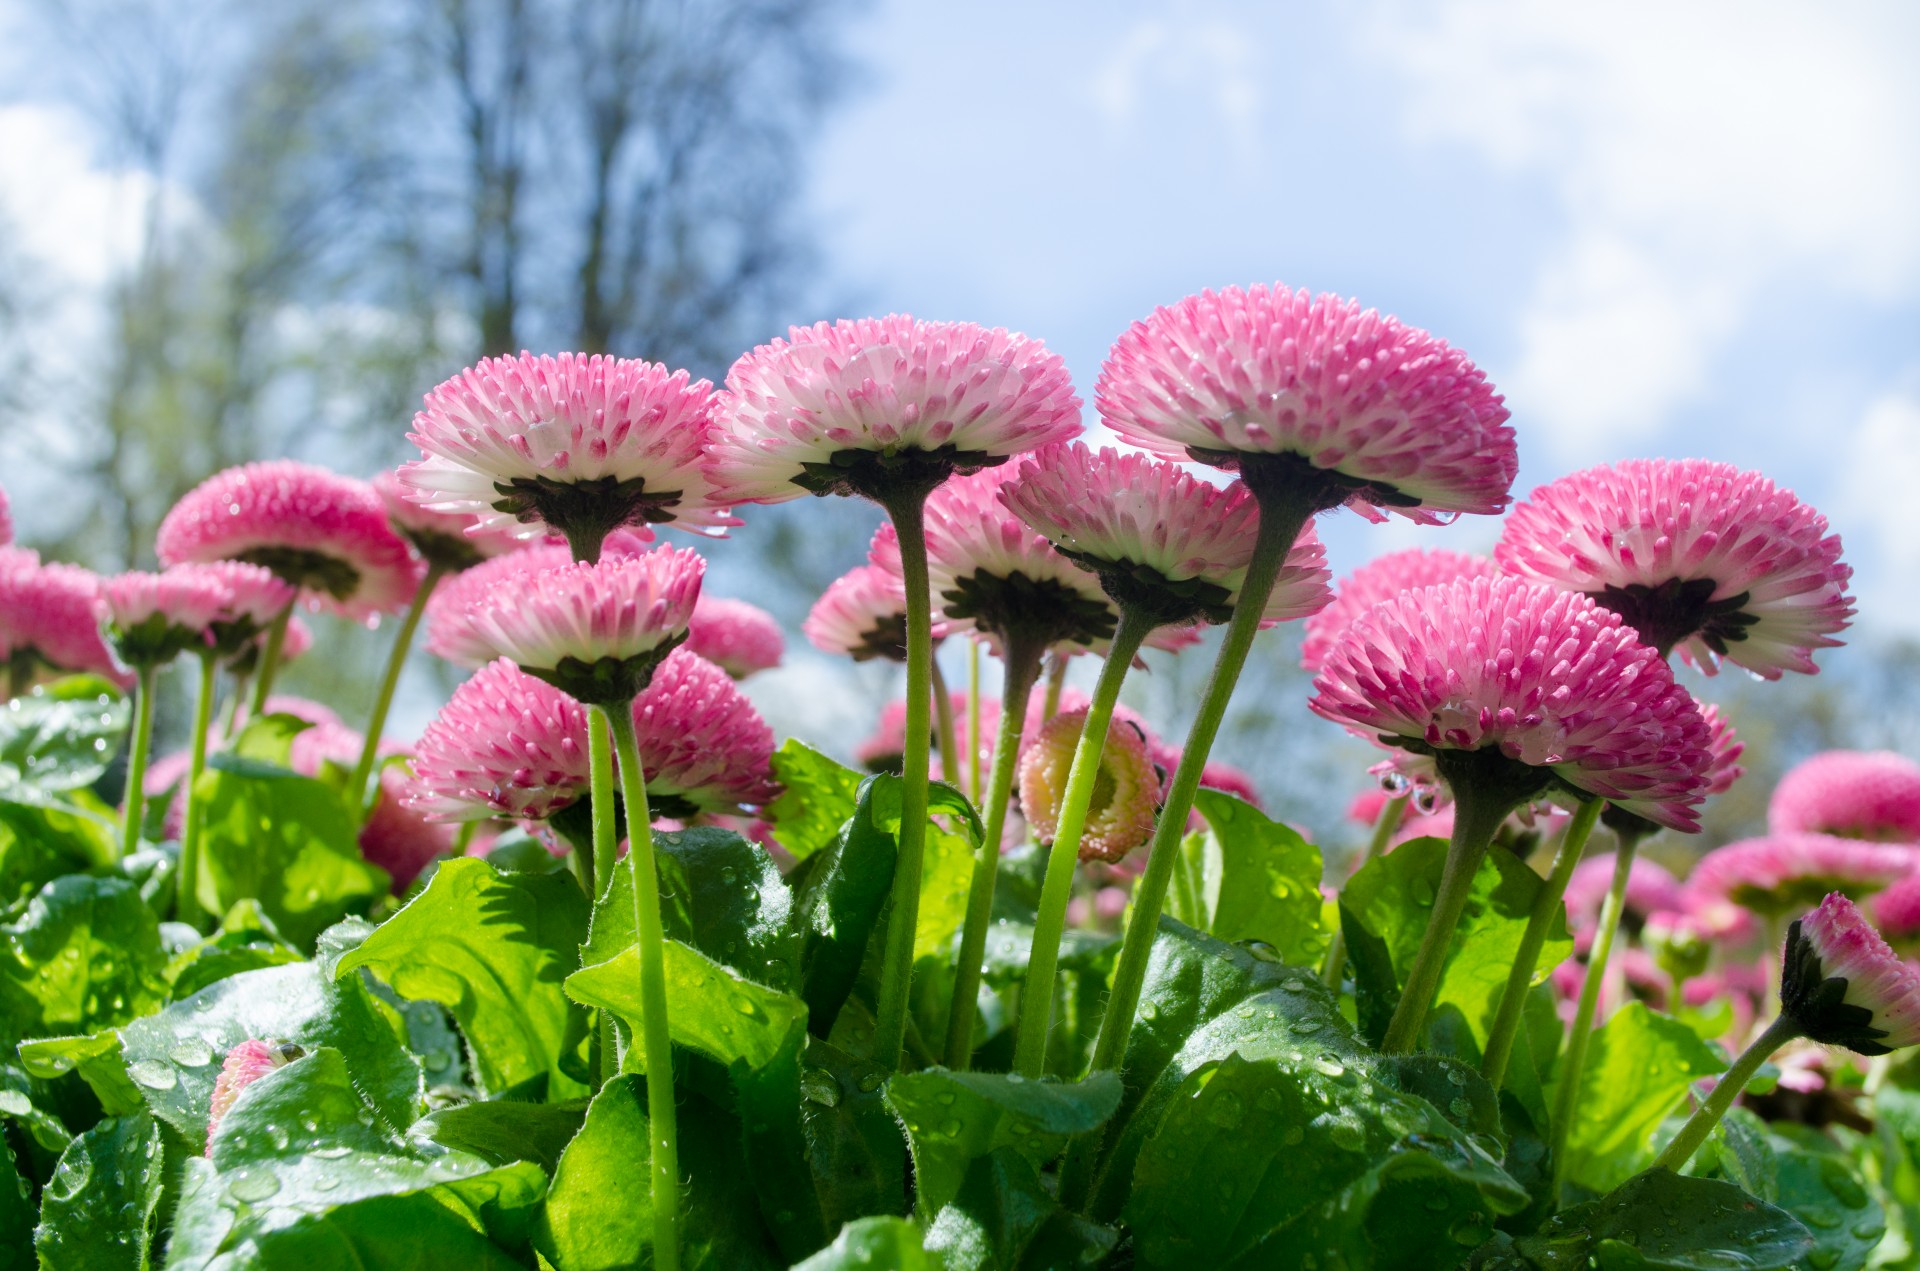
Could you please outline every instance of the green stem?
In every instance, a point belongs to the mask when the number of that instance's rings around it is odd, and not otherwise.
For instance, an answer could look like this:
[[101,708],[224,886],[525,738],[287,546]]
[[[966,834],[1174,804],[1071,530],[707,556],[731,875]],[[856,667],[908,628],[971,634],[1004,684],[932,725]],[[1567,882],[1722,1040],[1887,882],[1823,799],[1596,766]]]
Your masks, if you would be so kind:
[[137,673],[137,695],[124,797],[124,815],[122,843],[119,858],[123,860],[135,851],[140,840],[145,800],[143,785],[147,768],[153,720],[153,703],[156,668],[149,663],[139,667]]
[[898,1069],[906,1031],[927,827],[932,669],[931,610],[924,522],[925,490],[901,492],[886,503],[899,543],[906,598],[907,670],[906,717],[901,794],[901,824],[876,1013],[874,1061],[885,1067]]
[[395,638],[366,731],[361,752],[348,787],[351,795],[355,824],[362,822],[369,811],[367,787],[377,759],[378,750],[396,687],[409,655],[418,626],[429,598],[444,576],[444,567],[437,563],[430,565],[419,586]]
[[201,653],[195,721],[184,793],[185,804],[176,890],[176,911],[180,920],[197,928],[204,917],[198,895],[200,836],[203,809],[197,788],[198,777],[204,772],[215,689],[216,660],[213,653]]
[[943,782],[957,787],[960,781],[961,759],[955,716],[952,707],[951,695],[937,657],[930,659],[931,686],[934,715],[938,730],[941,772]]
[[[977,806],[982,799],[980,749],[981,738],[980,643],[976,640],[967,640],[968,654],[968,763],[969,783],[966,790]],[[1010,691],[1003,686],[1003,699],[1010,696]]]
[[642,1050],[646,1066],[653,1231],[653,1266],[661,1271],[674,1271],[678,1264],[679,1180],[672,1058],[664,968],[665,945],[644,774],[634,732],[630,707],[622,702],[609,710],[595,709],[608,722],[618,757],[629,844],[628,859],[633,885],[636,944],[640,975]]
[[224,740],[229,741],[237,735],[249,695],[248,691],[250,680],[247,675],[235,674],[230,690],[230,700],[227,707],[224,729]]
[[1605,801],[1592,798],[1579,806],[1564,833],[1551,871],[1536,899],[1507,981],[1488,1038],[1481,1067],[1482,1074],[1497,1090],[1502,1084],[1519,1031],[1524,1005],[1553,918],[1561,912],[1563,895]]
[[1041,722],[1051,719],[1058,712],[1069,662],[1068,656],[1063,653],[1055,653],[1050,658],[1047,666],[1045,692]]
[[1801,1035],[1799,1028],[1783,1015],[1759,1035],[1720,1077],[1712,1091],[1655,1161],[1654,1166],[1676,1172],[1685,1166],[1762,1064],[1783,1045]]
[[[1360,866],[1362,868],[1384,854],[1403,818],[1411,797],[1409,792],[1387,798],[1378,815]],[[1330,987],[1338,989],[1344,973],[1345,953],[1344,931],[1337,926],[1331,937],[1322,973],[1322,981]]]
[[1026,1077],[1038,1077],[1044,1070],[1050,1029],[1058,955],[1087,815],[1102,763],[1113,709],[1139,647],[1155,625],[1150,615],[1125,607],[1111,642],[1077,743],[1058,815],[1056,833],[1049,853],[1020,1002],[1013,1070]]
[[464,857],[467,853],[480,825],[480,821],[466,821],[461,823],[455,834],[450,854],[454,858]]
[[589,711],[590,808],[592,832],[593,875],[602,895],[610,885],[617,862],[618,845],[614,811],[612,745],[607,711]]
[[1314,507],[1309,501],[1285,498],[1263,499],[1255,548],[1197,715],[1190,730],[1157,825],[1145,872],[1135,889],[1132,916],[1122,945],[1093,1057],[1093,1069],[1116,1069],[1123,1059],[1169,882],[1205,764],[1259,627],[1278,573]]
[[290,603],[275,618],[270,626],[266,644],[260,656],[253,692],[250,714],[252,718],[260,718],[265,712],[265,705],[270,694],[277,671],[294,607]]
[[1455,823],[1442,875],[1423,937],[1409,970],[1403,993],[1390,1021],[1381,1049],[1384,1054],[1407,1054],[1418,1045],[1442,977],[1451,943],[1480,865],[1498,827],[1513,808],[1513,801],[1475,789],[1471,783],[1451,782],[1455,803]]
[[8,695],[10,699],[18,698],[26,694],[32,686],[34,667],[34,657],[29,651],[12,655],[7,661]]
[[[1002,707],[985,810],[985,833],[976,855],[950,1008],[944,1060],[947,1068],[962,1072],[969,1068],[985,944],[989,930],[1007,808],[1011,794],[1028,699],[1038,675],[1044,646],[1036,640],[1003,637],[1005,671]],[[977,713],[971,726],[977,730]]]
[[1633,859],[1641,838],[1632,832],[1617,832],[1618,843],[1612,882],[1600,912],[1579,1001],[1559,1069],[1555,1099],[1551,1117],[1551,1157],[1557,1178],[1570,1130],[1572,1116],[1579,1099],[1581,1079],[1600,994],[1623,909]]

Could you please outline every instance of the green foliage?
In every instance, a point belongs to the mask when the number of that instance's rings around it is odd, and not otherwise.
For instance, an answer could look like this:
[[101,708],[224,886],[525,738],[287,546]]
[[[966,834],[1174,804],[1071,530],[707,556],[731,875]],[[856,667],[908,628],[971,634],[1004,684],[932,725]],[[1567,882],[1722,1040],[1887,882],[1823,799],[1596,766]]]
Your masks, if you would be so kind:
[[829,1246],[794,1267],[791,1271],[866,1271],[884,1266],[892,1271],[952,1271],[946,1259],[925,1251],[918,1228],[912,1223],[896,1217],[873,1217],[856,1220],[844,1226]]
[[160,1127],[150,1115],[140,1112],[130,1116],[108,1118],[72,1141],[61,1157],[45,1193],[34,1244],[42,1266],[50,1271],[117,1271],[129,1267],[146,1268],[163,1188],[165,1158]]
[[[1777,1205],[1802,1223],[1813,1239],[1813,1249],[1806,1255],[1807,1263],[1821,1271],[1860,1271],[1880,1244],[1887,1228],[1886,1214],[1846,1156],[1833,1141],[1813,1132],[1788,1138],[1776,1136],[1773,1140],[1777,1164]],[[1805,1127],[1791,1126],[1784,1128],[1802,1131]]]
[[120,748],[131,719],[131,704],[112,683],[96,675],[79,675],[66,678],[8,702],[0,712],[0,795],[15,802],[47,802],[53,795],[90,786],[104,774]]
[[204,809],[202,848],[204,864],[198,885],[200,902],[209,912],[222,913],[241,900],[253,898],[286,938],[298,947],[309,947],[323,929],[351,913],[361,913],[388,891],[388,875],[360,857],[354,825],[338,794],[325,783],[257,759],[220,755],[211,759],[196,788]]
[[120,1116],[140,1110],[145,1105],[141,1092],[128,1075],[118,1034],[111,1029],[91,1035],[42,1039],[22,1043],[19,1048],[22,1064],[31,1076],[46,1081],[56,1081],[70,1073],[77,1074],[91,1090],[107,1115]]
[[532,1086],[555,1101],[587,1094],[577,1056],[586,1026],[562,989],[587,933],[587,901],[569,874],[502,873],[483,860],[468,858],[444,862],[424,891],[339,961],[338,974],[345,977],[364,967],[404,998],[438,1002],[454,1016],[472,1047],[478,1081],[491,1093]]
[[[669,1028],[674,1043],[702,1053],[724,1065],[740,1064],[750,1071],[768,1065],[786,1048],[797,1047],[806,1019],[806,1006],[799,998],[761,986],[678,940],[666,942],[665,967]],[[610,1010],[638,1033],[642,1016],[638,954],[631,948],[613,960],[582,969],[565,979],[566,992],[583,1005]],[[645,1071],[642,1047],[629,1047],[624,1061],[628,1071]]]
[[[1362,996],[1362,1028],[1372,1040],[1382,1035],[1427,925],[1445,862],[1447,843],[1431,838],[1407,842],[1364,866],[1340,893],[1342,919]],[[1488,852],[1479,869],[1447,957],[1434,1005],[1436,1014],[1451,1006],[1461,1013],[1478,1045],[1484,1041],[1543,879],[1509,852]],[[1541,951],[1536,978],[1542,978],[1573,950],[1562,915],[1556,918]]]
[[30,1266],[36,1220],[31,1187],[11,1146],[0,1137],[0,1271],[25,1271]]
[[856,808],[841,827],[835,841],[812,862],[796,898],[795,924],[802,936],[802,995],[809,1009],[809,1028],[817,1037],[829,1037],[834,1022],[853,989],[867,947],[885,907],[893,876],[896,852],[895,839],[880,826],[875,806],[881,791],[892,790],[897,801],[898,778],[875,775],[860,784]]
[[1208,832],[1188,839],[1178,868],[1188,876],[1174,894],[1181,899],[1171,911],[1189,925],[1226,941],[1258,941],[1272,948],[1282,961],[1302,966],[1314,966],[1325,953],[1328,935],[1321,925],[1322,898],[1319,889],[1323,868],[1319,850],[1286,825],[1274,821],[1244,801],[1222,792],[1202,789],[1195,798],[1195,808],[1206,821]]
[[153,1008],[165,998],[165,955],[161,947],[157,921],[133,884],[123,879],[68,874],[51,882],[37,894],[17,921],[0,927],[0,1031],[9,1042],[28,1037],[91,1031],[122,1023]]
[[803,861],[837,842],[841,826],[853,813],[864,776],[843,766],[797,739],[788,739],[772,756],[773,773],[785,790],[766,811],[782,847],[797,860]]
[[1677,1105],[1691,1082],[1726,1069],[1725,1061],[1684,1025],[1635,1001],[1614,1014],[1592,1034],[1573,1125],[1569,1128],[1563,1178],[1594,1192],[1607,1192],[1652,1162],[1652,1132]]
[[938,1256],[947,1271],[1041,1271],[1098,1264],[1117,1244],[1118,1232],[1064,1209],[1044,1187],[1031,1159],[1015,1148],[1005,1146],[975,1160],[969,1165],[956,1194],[928,1224],[924,1248]]
[[104,814],[87,808],[77,799],[65,807],[49,802],[34,803],[0,800],[0,905],[10,905],[25,900],[61,875],[105,866],[116,849],[114,830]]

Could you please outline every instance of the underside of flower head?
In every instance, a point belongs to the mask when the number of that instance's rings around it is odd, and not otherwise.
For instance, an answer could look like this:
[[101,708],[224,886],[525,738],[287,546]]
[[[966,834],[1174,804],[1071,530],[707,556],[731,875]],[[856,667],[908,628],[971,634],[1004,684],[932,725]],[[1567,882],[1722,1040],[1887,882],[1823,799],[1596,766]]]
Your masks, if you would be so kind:
[[647,361],[571,353],[539,357],[526,353],[483,360],[428,393],[408,438],[420,447],[424,458],[401,468],[398,476],[412,500],[435,511],[472,516],[483,527],[534,538],[551,530],[565,536],[584,559],[595,559],[601,540],[618,527],[665,523],[709,533],[737,523],[712,493],[702,463],[714,406],[710,383]]
[[1241,470],[1246,477],[1284,455],[1300,461],[1295,483],[1313,487],[1322,508],[1347,503],[1376,520],[1382,507],[1422,521],[1438,521],[1459,513],[1497,513],[1505,507],[1518,463],[1506,410],[1478,367],[1445,342],[1339,297],[1263,285],[1197,293],[1134,324],[1116,342],[1097,383],[1097,406],[1104,421],[1125,439],[1159,453]]
[[1727,844],[1704,855],[1688,879],[1689,888],[1701,896],[1725,900],[1762,914],[1785,914],[1805,908],[1832,891],[1861,899],[1914,872],[1920,861],[1920,853],[1909,847],[1844,839],[1819,833],[1781,833]]
[[897,498],[921,497],[949,478],[1000,464],[1010,455],[1078,433],[1080,405],[1063,362],[1038,341],[1000,329],[895,316],[801,326],[736,360],[721,396],[708,472],[723,497],[734,503],[779,501],[804,494],[857,494],[889,506]]
[[780,791],[772,776],[773,733],[761,716],[722,669],[684,648],[668,655],[646,689],[632,702],[637,747],[644,766],[649,807],[653,816],[684,820],[703,812],[726,812],[770,802]]
[[429,564],[446,573],[457,573],[522,546],[521,535],[486,524],[470,513],[435,511],[412,501],[395,471],[382,471],[370,483],[381,498],[393,526]]
[[1707,727],[1690,695],[1676,684],[1664,663],[1612,615],[1583,597],[1504,578],[1480,578],[1422,588],[1387,599],[1353,621],[1316,676],[1312,710],[1382,744],[1431,753],[1444,765],[1450,751],[1475,752],[1487,748],[1662,825],[1694,831],[1709,759]]
[[1920,765],[1898,753],[1835,750],[1817,754],[1795,766],[1780,780],[1771,797],[1768,812],[1769,828],[1776,832],[1808,831],[1844,837],[1892,842],[1920,843]]
[[1847,626],[1853,611],[1846,587],[1851,573],[1824,516],[1760,474],[1705,460],[1633,460],[1578,472],[1535,490],[1509,517],[1494,555],[1504,572],[1586,594],[1621,616],[1658,650],[1675,650],[1711,674],[1722,657],[1766,678],[1776,679],[1787,670],[1814,673],[1813,651],[1840,643],[1832,637]]
[[873,564],[859,565],[830,584],[813,606],[801,628],[813,646],[825,652],[851,656],[856,662],[877,659],[904,661],[906,656],[906,604],[904,586],[897,573]]
[[44,669],[59,673],[94,672],[124,685],[132,682],[115,660],[102,635],[99,609],[102,581],[91,571],[60,563],[42,565],[34,552],[15,548],[0,548],[0,657],[6,660],[11,677],[22,685]]
[[1846,897],[1836,892],[1827,896],[1813,912],[1791,923],[1785,945],[1781,984],[1782,1013],[1798,1026],[1803,1035],[1817,1042],[1843,1046],[1869,1056],[1920,1043],[1920,971],[1900,959]]
[[103,581],[102,598],[107,637],[122,661],[136,668],[161,666],[188,649],[208,647],[209,630],[222,613],[228,597],[224,588],[214,579],[181,567],[158,574],[136,571],[114,576]]
[[459,687],[421,736],[411,762],[415,780],[405,797],[408,805],[432,820],[479,820],[497,816],[541,821],[585,795],[589,785],[587,712],[579,702],[501,658],[486,665]]
[[1491,559],[1445,549],[1410,548],[1377,557],[1341,580],[1335,588],[1332,601],[1304,621],[1301,663],[1305,670],[1315,671],[1355,618],[1381,602],[1406,591],[1465,578],[1492,577],[1496,571]]

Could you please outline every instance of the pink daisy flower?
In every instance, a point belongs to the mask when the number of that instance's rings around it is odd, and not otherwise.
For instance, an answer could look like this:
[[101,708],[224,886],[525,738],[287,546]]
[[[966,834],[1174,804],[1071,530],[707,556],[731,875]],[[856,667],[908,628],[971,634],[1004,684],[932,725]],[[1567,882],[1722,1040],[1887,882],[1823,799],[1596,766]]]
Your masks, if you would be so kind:
[[[895,661],[906,660],[905,589],[899,574],[873,564],[858,566],[829,585],[804,620],[801,629],[811,643],[823,652],[848,656],[859,662],[877,658]],[[934,623],[936,638],[944,634],[944,623]]]
[[1709,852],[1695,865],[1687,887],[1701,902],[1726,901],[1765,915],[1797,910],[1832,891],[1863,898],[1913,873],[1920,864],[1920,855],[1909,847],[1858,841],[1811,833],[1787,833],[1739,841]]
[[15,540],[15,529],[10,507],[10,503],[4,491],[0,489],[0,547],[12,545]]
[[736,681],[780,665],[784,650],[784,637],[777,621],[763,609],[740,600],[717,597],[702,593],[696,602],[688,630],[687,649],[717,665]]
[[[1152,836],[1160,798],[1161,778],[1153,763],[1146,737],[1137,729],[1118,721],[1109,729],[1079,849],[1079,860],[1117,862]],[[1086,718],[1085,709],[1056,715],[1041,727],[1018,763],[1018,782],[1022,812],[1037,839],[1050,843],[1056,832],[1073,758]]]
[[1819,513],[1760,474],[1704,460],[1632,460],[1575,473],[1536,490],[1510,514],[1493,556],[1506,573],[1588,595],[1620,614],[1662,652],[1672,648],[1711,674],[1723,657],[1769,680],[1787,670],[1815,673],[1812,651],[1840,643],[1831,637],[1846,627],[1853,611],[1846,587],[1852,570],[1840,560],[1841,544]]
[[[1211,486],[1176,464],[1142,454],[1104,448],[1096,452],[1077,442],[1045,447],[1021,463],[1017,476],[997,487],[998,500],[1035,531],[1049,539],[1060,554],[1095,573],[1118,603],[1140,605],[1172,622],[1223,622],[1230,616],[1251,561],[1259,522],[1259,508],[1245,485]],[[1310,522],[1301,532],[1279,574],[1263,615],[1271,623],[1313,614],[1330,599],[1323,549]]]
[[875,496],[899,481],[936,483],[950,473],[974,471],[1052,441],[1068,440],[1080,431],[1080,404],[1063,361],[1035,339],[969,323],[932,322],[892,315],[791,328],[788,337],[757,347],[734,362],[721,395],[708,471],[725,498],[735,503],[776,502],[811,492]]
[[1806,831],[1852,838],[1900,842],[1920,842],[1920,764],[1893,752],[1834,751],[1823,752],[1795,766],[1780,780],[1771,797],[1768,812],[1769,828],[1776,833]]
[[[276,617],[297,599],[297,591],[266,567],[237,561],[179,564],[166,571],[169,576],[198,579],[220,592],[220,608],[207,629],[215,648],[223,656],[231,656],[270,627]],[[293,640],[291,622],[287,638],[283,645],[282,658],[287,660]]]
[[402,798],[409,807],[433,821],[474,821],[497,817],[540,821],[587,794],[589,783],[587,708],[556,688],[525,673],[504,658],[488,663],[458,688],[417,742],[411,764],[414,780]]
[[[282,669],[310,652],[315,642],[311,628],[296,615],[290,617],[277,663]],[[269,634],[262,631],[242,645],[237,653],[228,658],[226,666],[234,676],[248,677],[256,672]]]
[[682,648],[669,655],[632,707],[637,746],[644,767],[648,800],[653,816],[686,820],[701,812],[729,812],[770,802],[781,792],[772,775],[773,732],[721,668]]
[[382,471],[370,482],[382,501],[393,527],[406,538],[429,564],[439,566],[444,572],[455,573],[524,546],[517,524],[512,529],[486,524],[469,513],[436,511],[411,501],[396,471]]
[[1400,594],[1355,619],[1317,673],[1312,710],[1364,737],[1435,752],[1489,748],[1658,824],[1693,831],[1708,761],[1708,730],[1689,694],[1675,683],[1665,663],[1613,615],[1581,596],[1497,578],[1464,580]]
[[1708,745],[1711,756],[1704,793],[1708,796],[1724,794],[1744,775],[1745,769],[1737,762],[1744,752],[1744,742],[1738,738],[1732,726],[1718,706],[1711,704],[1699,704],[1702,716],[1708,727],[1710,735]]
[[1506,507],[1518,462],[1507,411],[1479,368],[1442,340],[1336,296],[1259,285],[1200,292],[1135,323],[1116,342],[1097,381],[1097,407],[1104,422],[1123,438],[1157,453],[1234,468],[1245,455],[1290,456],[1323,479],[1324,507],[1344,502],[1374,520],[1382,507],[1435,524],[1459,513],[1498,513]]
[[[472,628],[473,607],[490,593],[501,594],[530,590],[541,573],[571,564],[574,558],[567,546],[556,542],[544,542],[486,560],[444,581],[428,600],[424,615],[427,636],[423,646],[427,652],[467,669],[479,669],[496,655],[491,645]],[[639,555],[651,539],[650,530],[644,537],[623,529],[608,536],[603,545],[603,556]]]
[[108,639],[121,659],[134,668],[161,665],[189,648],[208,646],[210,628],[228,609],[229,593],[218,580],[195,572],[191,567],[178,567],[161,574],[133,571],[108,578],[102,584],[100,608]]
[[[403,893],[429,862],[451,851],[455,836],[450,827],[428,817],[408,801],[413,783],[405,766],[384,762],[379,769],[379,791],[373,806],[359,830],[357,841],[364,859],[388,872],[394,894]],[[329,763],[344,774],[355,767],[365,741],[361,733],[343,724],[329,708],[297,698],[270,698],[268,712],[293,714],[311,721],[314,726],[294,736],[289,757],[293,770],[308,776],[319,776]],[[406,755],[405,747],[383,739],[377,751],[382,759]]]
[[26,676],[44,667],[56,672],[93,672],[124,686],[132,680],[116,661],[101,631],[102,580],[90,571],[64,564],[41,565],[33,552],[12,548],[0,548],[0,655]]
[[[856,745],[853,752],[856,763],[869,771],[900,773],[905,745],[906,702],[896,698],[883,706],[875,731]],[[982,696],[980,713],[980,755],[983,777],[990,767],[1002,705],[997,698]],[[950,708],[955,718],[959,744],[965,746],[965,723],[968,706],[965,693],[956,691],[950,694]],[[1029,739],[1038,722],[1037,705],[1029,713],[1024,739]],[[937,730],[931,741],[936,756],[940,748]],[[931,770],[938,777],[938,763]]]
[[667,523],[698,532],[718,531],[737,523],[715,497],[701,461],[712,429],[713,395],[710,383],[650,362],[595,355],[522,355],[484,359],[428,393],[409,436],[424,456],[397,473],[411,500],[434,511],[469,516],[488,529],[531,539],[555,529],[581,548],[620,526]]
[[317,604],[358,621],[405,608],[412,598],[422,573],[421,562],[391,526],[378,495],[365,483],[290,460],[247,464],[218,473],[184,496],[162,521],[155,545],[162,565],[237,560],[265,566]]
[[1305,620],[1300,665],[1309,672],[1316,671],[1350,624],[1372,607],[1403,592],[1462,579],[1493,577],[1497,570],[1489,558],[1448,550],[1414,548],[1388,553],[1356,569],[1335,587],[1331,602]]
[[542,571],[520,584],[512,578],[494,586],[469,608],[468,621],[473,640],[586,702],[625,705],[645,684],[662,657],[683,640],[703,578],[704,562],[693,550],[661,547],[635,556],[608,556],[597,562],[572,562]]
[[1910,875],[1891,884],[1873,900],[1874,918],[1881,932],[1890,943],[1905,950],[1912,950],[1920,946],[1920,875]]
[[1828,895],[1815,910],[1790,924],[1781,983],[1782,1014],[1798,1025],[1803,1035],[1816,1042],[1843,1046],[1869,1056],[1920,1043],[1920,970],[1902,961],[1870,926],[1847,897],[1837,892]]
[[236,1044],[226,1055],[211,1097],[207,1131],[209,1156],[213,1138],[220,1123],[230,1110],[242,1091],[270,1073],[304,1055],[303,1048],[289,1043],[250,1039]]

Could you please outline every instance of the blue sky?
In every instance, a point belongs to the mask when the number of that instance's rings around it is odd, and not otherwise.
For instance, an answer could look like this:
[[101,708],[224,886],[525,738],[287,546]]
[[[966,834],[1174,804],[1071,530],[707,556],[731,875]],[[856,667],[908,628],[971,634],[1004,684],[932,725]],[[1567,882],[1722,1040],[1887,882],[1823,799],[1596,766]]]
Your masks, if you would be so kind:
[[[1847,542],[1865,627],[1920,635],[1920,543],[1906,506],[1920,483],[1920,80],[1920,9],[1898,4],[1539,4],[973,3],[960,9],[892,0],[855,25],[852,42],[870,77],[822,136],[810,208],[826,232],[831,277],[858,308],[977,320],[1039,335],[1067,358],[1087,399],[1110,340],[1130,321],[1201,286],[1276,280],[1354,296],[1465,347],[1507,395],[1522,449],[1521,492],[1582,465],[1640,454],[1701,455],[1763,470],[1824,510]],[[1323,525],[1337,570],[1409,541],[1481,546],[1495,533],[1490,521],[1425,532],[1342,517]]]

